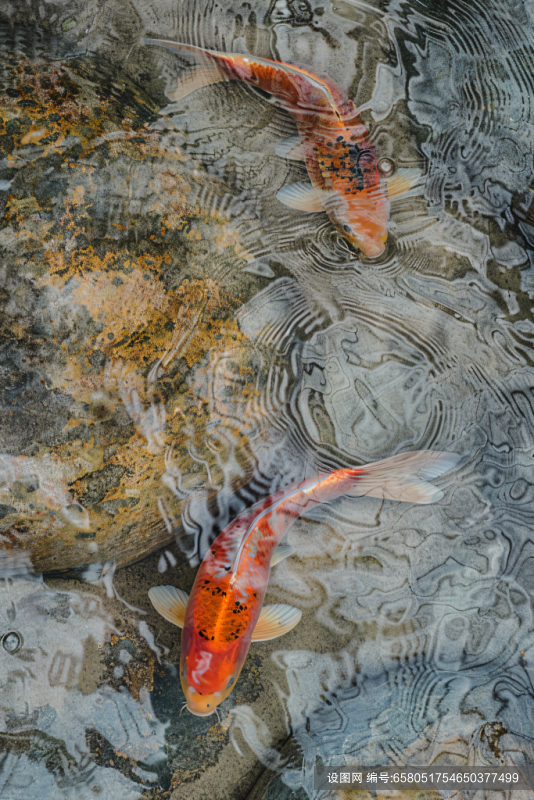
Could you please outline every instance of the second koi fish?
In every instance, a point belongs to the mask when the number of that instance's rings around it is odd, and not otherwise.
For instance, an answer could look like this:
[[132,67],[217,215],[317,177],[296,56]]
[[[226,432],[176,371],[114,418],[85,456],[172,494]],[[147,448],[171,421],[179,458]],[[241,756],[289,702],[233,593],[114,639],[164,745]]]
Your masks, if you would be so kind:
[[325,212],[342,235],[368,257],[377,257],[385,250],[389,212],[389,198],[408,191],[419,178],[417,170],[399,170],[394,174],[392,161],[378,158],[368,139],[368,132],[353,103],[339,86],[327,76],[316,74],[308,69],[270,59],[211,51],[172,41],[145,39],[145,43],[163,46],[193,64],[183,81],[167,96],[176,101],[205,86],[222,81],[243,80],[272,95],[281,107],[285,108],[295,120],[299,136],[280,143],[275,150],[278,155],[305,162],[311,183],[293,183],[282,188],[277,195],[278,200],[293,208],[310,213]]
[[294,552],[290,546],[278,546],[286,532],[302,513],[342,495],[365,496],[423,504],[433,503],[443,497],[443,492],[428,482],[455,466],[461,457],[447,452],[417,451],[399,455],[355,469],[343,469],[296,484],[279,491],[241,514],[221,532],[209,549],[197,573],[190,596],[172,586],[153,587],[149,592],[150,600],[160,614],[182,629],[180,668],[180,677],[189,712],[199,716],[209,716],[233,689],[245,661],[251,642],[272,639],[289,631],[298,623],[302,615],[298,609],[283,604],[263,605],[271,567]]

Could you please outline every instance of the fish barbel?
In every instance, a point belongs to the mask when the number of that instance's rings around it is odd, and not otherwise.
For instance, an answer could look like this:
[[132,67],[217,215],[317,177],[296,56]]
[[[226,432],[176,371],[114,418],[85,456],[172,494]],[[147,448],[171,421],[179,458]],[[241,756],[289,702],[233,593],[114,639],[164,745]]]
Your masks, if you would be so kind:
[[375,150],[368,140],[368,132],[352,101],[342,89],[327,76],[317,74],[306,68],[264,58],[217,52],[170,41],[145,38],[144,43],[163,46],[194,65],[177,87],[168,93],[169,98],[176,101],[205,86],[222,81],[242,80],[272,95],[280,106],[287,110],[296,122],[299,136],[280,142],[275,153],[284,157],[305,162],[310,180],[309,184],[300,182],[285,186],[277,194],[278,200],[292,208],[311,213],[326,212],[334,225],[346,239],[368,257],[377,257],[385,250],[390,197],[407,192],[420,176],[416,170],[394,170],[390,159],[378,159]]
[[433,503],[442,498],[444,493],[427,481],[439,476],[456,465],[461,456],[448,452],[416,451],[395,456],[360,468],[340,470],[295,484],[277,492],[241,514],[221,532],[209,549],[197,573],[190,596],[172,586],[155,587],[149,590],[149,597],[157,611],[169,621],[182,628],[180,667],[180,677],[189,712],[201,716],[209,716],[234,688],[252,642],[272,639],[289,631],[298,623],[302,615],[298,609],[284,604],[263,605],[271,567],[295,551],[290,547],[279,544],[289,528],[303,512],[342,495],[363,496],[423,504]]

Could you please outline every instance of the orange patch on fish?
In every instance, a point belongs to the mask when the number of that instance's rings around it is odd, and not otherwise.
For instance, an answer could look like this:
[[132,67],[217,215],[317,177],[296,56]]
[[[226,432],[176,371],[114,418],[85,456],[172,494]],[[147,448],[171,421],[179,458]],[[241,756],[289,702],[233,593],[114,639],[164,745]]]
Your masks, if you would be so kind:
[[195,602],[193,616],[195,626],[201,638],[221,644],[228,644],[241,637],[246,631],[251,618],[251,608],[235,600],[235,596],[230,590],[214,584],[208,580],[204,580],[199,589]]

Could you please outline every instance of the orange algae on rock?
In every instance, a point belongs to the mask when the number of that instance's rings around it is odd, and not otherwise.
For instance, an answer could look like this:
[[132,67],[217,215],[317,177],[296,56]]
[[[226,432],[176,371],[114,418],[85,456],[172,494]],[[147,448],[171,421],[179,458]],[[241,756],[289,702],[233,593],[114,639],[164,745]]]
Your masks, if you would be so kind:
[[[235,486],[247,481],[253,469],[246,436],[240,435],[230,417],[215,436],[207,431],[210,405],[200,401],[191,386],[191,375],[216,356],[233,352],[236,362],[245,357],[250,347],[234,317],[242,302],[239,279],[229,286],[210,276],[210,248],[217,247],[227,223],[188,203],[187,159],[175,149],[171,154],[162,146],[160,133],[146,128],[157,107],[137,86],[125,85],[127,99],[121,107],[119,92],[105,93],[85,65],[50,65],[43,61],[17,65],[9,78],[16,89],[0,98],[0,152],[18,165],[18,172],[0,225],[0,245],[10,257],[11,276],[6,298],[10,310],[0,318],[0,329],[18,355],[12,382],[18,389],[3,416],[1,436],[33,464],[24,490],[14,494],[9,486],[0,499],[7,512],[0,521],[4,555],[27,558],[37,570],[66,570],[92,562],[129,563],[179,535],[184,496],[173,491],[173,474],[182,473],[185,482],[215,493],[225,449],[229,446],[239,465]],[[61,501],[53,503],[30,490],[32,480],[42,487],[52,464]],[[198,457],[207,465],[199,469]]]

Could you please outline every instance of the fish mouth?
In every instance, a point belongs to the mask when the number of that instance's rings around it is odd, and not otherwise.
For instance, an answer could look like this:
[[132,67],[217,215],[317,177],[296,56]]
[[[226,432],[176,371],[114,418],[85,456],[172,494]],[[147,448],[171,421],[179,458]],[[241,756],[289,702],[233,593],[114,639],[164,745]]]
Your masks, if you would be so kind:
[[383,254],[386,248],[384,243],[380,242],[378,243],[370,245],[366,245],[364,248],[361,244],[358,246],[367,259],[376,259],[380,258]]
[[206,717],[211,715],[215,712],[215,708],[211,711],[204,712],[198,711],[191,709],[188,704],[187,706],[187,710],[192,714],[196,716],[202,717]]

